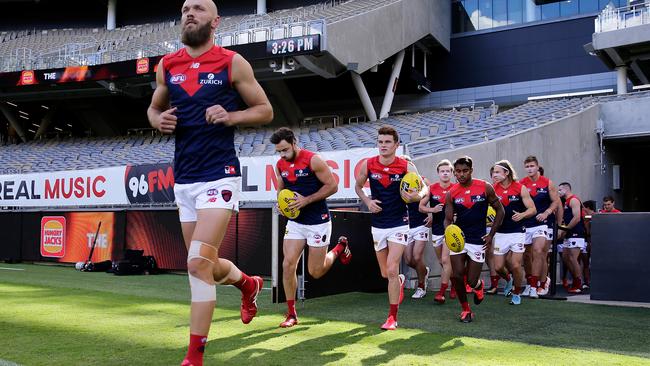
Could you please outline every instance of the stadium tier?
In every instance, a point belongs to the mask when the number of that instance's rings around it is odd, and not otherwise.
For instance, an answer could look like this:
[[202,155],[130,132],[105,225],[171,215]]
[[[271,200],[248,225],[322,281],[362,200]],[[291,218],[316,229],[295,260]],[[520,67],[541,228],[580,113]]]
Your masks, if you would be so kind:
[[[323,124],[294,128],[300,146],[315,151],[340,151],[356,148],[376,146],[376,131],[382,124],[390,124],[397,129],[402,142],[411,156],[416,157],[488,141],[536,127],[580,111],[595,103],[634,98],[647,97],[650,93],[640,92],[619,96],[610,96],[556,99],[534,101],[497,113],[496,105],[490,108],[466,108],[391,116],[380,121],[353,123],[335,127]],[[174,152],[174,136],[162,135],[148,131],[148,135],[135,135],[109,138],[75,138],[31,141],[25,144],[0,146],[0,153],[4,174],[99,168],[127,164],[151,164],[172,162]],[[275,154],[275,147],[269,140],[275,128],[249,128],[237,131],[235,138],[235,147],[241,157],[269,156]]]

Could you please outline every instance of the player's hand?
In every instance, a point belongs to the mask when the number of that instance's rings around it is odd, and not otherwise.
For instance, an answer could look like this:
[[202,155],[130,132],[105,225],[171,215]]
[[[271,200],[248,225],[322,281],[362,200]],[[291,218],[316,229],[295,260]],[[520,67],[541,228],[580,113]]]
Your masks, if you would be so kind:
[[308,205],[310,203],[308,199],[305,197],[297,193],[296,192],[294,197],[288,205],[289,210],[299,210],[304,207]]
[[514,214],[512,216],[512,220],[516,222],[518,222],[524,219],[525,217],[526,216],[522,213],[514,211]]
[[425,218],[424,222],[424,226],[428,228],[431,228],[432,226],[432,220],[433,222],[432,215],[430,214]]
[[438,204],[432,208],[432,212],[435,213],[443,212],[442,211],[444,207],[444,204],[442,203],[440,203]]
[[489,233],[482,237],[483,241],[484,241],[483,250],[486,250],[491,247],[493,239],[493,235]]
[[419,192],[414,189],[410,189],[407,191],[400,191],[401,196],[404,201],[410,203],[419,201],[421,198],[419,194]]
[[380,205],[381,203],[381,201],[374,199],[376,200],[370,200],[368,204],[367,205],[371,213],[378,213],[382,211],[382,209]]
[[220,105],[214,105],[206,109],[205,117],[208,124],[216,124],[221,123],[227,126],[231,125],[231,121],[229,112],[228,112]]
[[279,214],[283,216],[285,216],[281,209],[279,208],[279,204],[276,202],[272,209],[273,209],[274,214]]
[[164,134],[170,134],[174,132],[177,122],[177,118],[175,114],[177,107],[173,107],[160,113],[155,123],[155,128],[159,131]]
[[541,214],[536,215],[536,219],[538,222],[542,222],[546,221],[549,215],[545,212],[539,213]]

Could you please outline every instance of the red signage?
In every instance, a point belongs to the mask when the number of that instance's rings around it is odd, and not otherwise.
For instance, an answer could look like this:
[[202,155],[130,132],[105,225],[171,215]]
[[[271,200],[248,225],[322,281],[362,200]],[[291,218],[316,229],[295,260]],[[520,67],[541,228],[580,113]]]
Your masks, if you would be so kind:
[[66,221],[64,216],[44,216],[41,221],[41,241],[40,252],[41,256],[45,257],[62,258],[65,254],[65,241]]
[[136,60],[136,73],[139,74],[145,74],[149,72],[149,59],[147,58],[141,58]]

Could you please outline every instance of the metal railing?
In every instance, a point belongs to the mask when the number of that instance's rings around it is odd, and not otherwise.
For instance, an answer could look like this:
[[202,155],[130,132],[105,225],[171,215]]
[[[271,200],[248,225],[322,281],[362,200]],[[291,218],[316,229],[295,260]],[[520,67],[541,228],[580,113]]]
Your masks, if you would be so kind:
[[645,3],[619,8],[607,5],[594,21],[595,23],[595,32],[598,33],[633,27],[646,24],[650,24],[650,1],[646,1]]

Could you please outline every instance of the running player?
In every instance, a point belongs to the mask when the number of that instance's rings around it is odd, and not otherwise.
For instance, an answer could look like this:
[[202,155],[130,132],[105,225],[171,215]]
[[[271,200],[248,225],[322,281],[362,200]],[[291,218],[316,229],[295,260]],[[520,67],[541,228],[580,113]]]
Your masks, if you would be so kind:
[[[525,219],[532,217],[536,214],[535,206],[525,186],[517,182],[517,176],[511,163],[507,160],[501,160],[492,167],[490,173],[496,183],[494,189],[505,211],[505,215],[502,223],[493,239],[493,248],[495,271],[507,281],[507,273],[505,268],[506,256],[507,255],[508,266],[514,282],[510,304],[518,306],[521,302],[521,295],[524,276],[522,265],[526,228],[524,224]],[[509,281],[505,293],[506,297],[513,282]]]
[[429,189],[424,198],[420,201],[419,206],[420,212],[428,214],[432,230],[432,241],[437,258],[442,267],[441,280],[441,287],[434,297],[434,301],[441,304],[445,302],[445,294],[448,287],[451,274],[451,265],[449,257],[449,248],[444,243],[444,204],[446,195],[451,186],[452,166],[450,160],[444,159],[437,164],[437,171],[440,181],[430,185]]
[[[235,126],[241,124],[263,124],[272,121],[273,110],[262,88],[255,79],[251,66],[241,55],[214,45],[214,35],[220,21],[216,5],[211,0],[186,0],[181,9],[182,41],[186,47],[162,58],[158,66],[156,77],[157,86],[147,113],[151,125],[163,133],[175,133],[174,189],[184,240],[189,253],[187,263],[191,296],[189,349],[182,365],[202,366],[204,351],[216,301],[215,283],[235,286],[242,291],[241,321],[248,324],[257,313],[256,299],[263,286],[262,278],[256,276],[250,277],[238,269],[232,262],[219,257],[219,250],[233,210],[237,212],[241,182],[239,163],[234,146]],[[240,111],[240,99],[248,106]]]
[[[400,190],[401,180],[408,171],[413,171],[407,161],[396,156],[396,151],[399,145],[399,137],[396,130],[390,126],[383,126],[378,131],[378,143],[379,155],[369,158],[361,164],[356,181],[355,190],[359,197],[369,209],[372,214],[372,233],[376,255],[382,276],[388,280],[389,314],[386,321],[380,328],[386,330],[395,330],[397,326],[397,318],[398,308],[403,299],[404,275],[399,274],[399,267],[403,252],[407,244],[409,227],[407,207],[404,202],[410,202],[419,201],[424,194],[420,192],[405,192]],[[363,187],[368,180],[370,181],[371,199],[364,193]]]
[[[407,265],[415,269],[418,277],[418,286],[411,298],[418,299],[423,298],[426,294],[430,269],[425,263],[424,257],[425,247],[429,240],[429,236],[431,224],[429,217],[425,213],[421,213],[419,209],[419,201],[407,203],[409,222],[408,244],[404,251],[404,259]],[[403,155],[402,159],[406,160],[417,173],[417,169],[413,164],[411,158],[407,155]]]
[[[504,209],[495,193],[493,187],[487,182],[472,178],[473,162],[470,157],[464,156],[454,162],[454,172],[458,183],[452,186],[446,196],[445,207],[445,228],[454,222],[454,214],[456,214],[455,224],[459,226],[465,236],[465,248],[459,252],[450,252],[450,258],[452,266],[452,278],[462,310],[459,321],[467,323],[472,321],[474,316],[468,304],[463,277],[467,272],[467,281],[474,293],[474,303],[478,305],[484,300],[483,283],[480,279],[480,275],[485,258],[485,250],[492,250],[492,240],[504,217]],[[488,204],[496,210],[496,217],[490,233],[486,234],[486,219]]]
[[574,294],[580,293],[582,289],[582,280],[581,282],[582,269],[578,261],[581,249],[585,247],[585,229],[582,214],[582,205],[580,199],[572,193],[571,186],[568,182],[564,182],[559,185],[558,193],[565,198],[563,222],[565,224],[559,232],[559,237],[564,238],[563,247],[563,256],[568,264],[573,278],[573,284],[568,290],[569,293]]
[[[537,215],[525,220],[526,230],[526,235],[525,242],[527,251],[532,251],[532,265],[529,273],[527,270],[528,284],[526,291],[531,298],[536,298],[540,295],[546,295],[548,292],[548,286],[547,279],[548,273],[547,256],[550,243],[552,224],[553,214],[561,204],[557,189],[554,183],[549,179],[540,173],[540,166],[536,157],[531,155],[524,160],[524,166],[527,176],[520,181],[527,189],[535,205],[537,211]],[[539,292],[538,289],[538,280],[539,282]]]
[[621,211],[615,208],[615,201],[613,197],[611,196],[605,196],[603,199],[603,208],[598,211],[598,213],[621,213]]
[[287,188],[296,194],[295,200],[289,204],[289,208],[301,211],[297,218],[288,220],[283,242],[283,283],[288,309],[285,320],[279,326],[285,328],[298,324],[295,302],[297,283],[296,271],[298,263],[306,243],[309,247],[308,270],[312,277],[318,279],[329,271],[338,256],[342,264],[348,264],[352,256],[345,237],[339,238],[339,242],[331,251],[327,251],[330,240],[332,227],[326,198],[337,192],[338,186],[328,165],[320,156],[310,151],[298,147],[293,131],[285,126],[276,131],[270,138],[280,156],[276,168],[278,191]]

